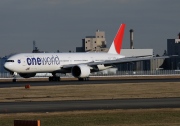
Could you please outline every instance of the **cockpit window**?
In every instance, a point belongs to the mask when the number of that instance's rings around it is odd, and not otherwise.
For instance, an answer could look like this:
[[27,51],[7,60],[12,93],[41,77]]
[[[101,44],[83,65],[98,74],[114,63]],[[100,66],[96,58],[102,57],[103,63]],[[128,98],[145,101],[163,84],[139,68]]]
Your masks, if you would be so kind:
[[14,60],[6,60],[6,62],[14,62]]

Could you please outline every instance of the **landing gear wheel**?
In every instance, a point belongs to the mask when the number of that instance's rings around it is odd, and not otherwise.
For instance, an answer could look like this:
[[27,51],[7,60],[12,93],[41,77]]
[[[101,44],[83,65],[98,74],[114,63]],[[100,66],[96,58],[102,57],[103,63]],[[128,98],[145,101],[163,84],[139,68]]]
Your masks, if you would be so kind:
[[49,77],[49,81],[60,81],[60,77],[54,76],[56,77],[51,76],[53,77]]
[[78,78],[79,81],[84,81],[84,78]]
[[49,77],[49,81],[52,81],[52,77]]
[[84,79],[87,81],[89,81],[89,77],[88,77]]
[[89,81],[89,77],[85,77],[87,78],[78,78],[79,81]]
[[13,79],[12,82],[16,82],[16,79]]

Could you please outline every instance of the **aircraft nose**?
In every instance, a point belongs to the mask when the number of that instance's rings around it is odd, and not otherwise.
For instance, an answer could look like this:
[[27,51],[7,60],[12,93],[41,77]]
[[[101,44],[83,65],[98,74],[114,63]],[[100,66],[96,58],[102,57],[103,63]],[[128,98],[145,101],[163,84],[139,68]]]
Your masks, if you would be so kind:
[[6,62],[4,65],[4,69],[8,70],[8,64]]
[[4,65],[4,69],[11,72],[11,66],[13,66],[9,63],[7,61]]

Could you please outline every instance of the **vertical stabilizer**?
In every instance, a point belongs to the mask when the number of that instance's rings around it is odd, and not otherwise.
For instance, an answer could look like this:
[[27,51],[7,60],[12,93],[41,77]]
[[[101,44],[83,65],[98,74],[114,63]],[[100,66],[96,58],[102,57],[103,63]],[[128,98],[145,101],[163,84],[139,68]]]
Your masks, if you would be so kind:
[[113,42],[112,43],[112,44],[108,52],[108,53],[115,54],[120,54],[121,49],[122,45],[123,38],[125,29],[125,24],[121,24],[121,26],[120,26],[118,31],[115,37]]

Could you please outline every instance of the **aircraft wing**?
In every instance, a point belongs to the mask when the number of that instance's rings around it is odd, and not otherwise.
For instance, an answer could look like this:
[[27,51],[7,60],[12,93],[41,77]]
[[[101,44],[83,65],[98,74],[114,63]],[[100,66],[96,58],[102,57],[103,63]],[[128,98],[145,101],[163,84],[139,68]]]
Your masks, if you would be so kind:
[[141,61],[148,60],[157,59],[161,59],[170,58],[170,56],[164,56],[160,57],[137,57],[139,58],[135,57],[123,58],[116,60],[112,60],[108,61],[100,62],[87,63],[87,65],[91,66],[103,64],[106,66],[107,65],[115,64],[124,63],[132,62]]
[[[101,62],[93,62],[83,63],[81,64],[85,64],[89,66],[103,65],[108,66],[117,64],[122,63],[134,62],[139,61],[149,60],[156,59],[164,59],[172,57],[173,56],[163,56],[159,57],[135,57],[121,58],[117,60],[109,60]],[[72,64],[68,65],[65,65],[61,68],[66,68],[64,69],[69,68],[70,68],[77,65],[81,65],[79,64]]]

